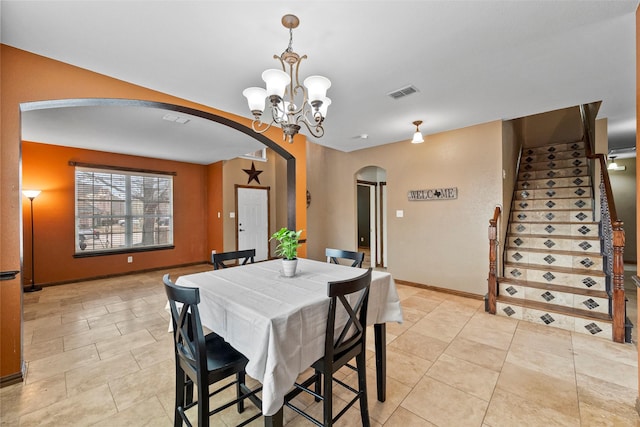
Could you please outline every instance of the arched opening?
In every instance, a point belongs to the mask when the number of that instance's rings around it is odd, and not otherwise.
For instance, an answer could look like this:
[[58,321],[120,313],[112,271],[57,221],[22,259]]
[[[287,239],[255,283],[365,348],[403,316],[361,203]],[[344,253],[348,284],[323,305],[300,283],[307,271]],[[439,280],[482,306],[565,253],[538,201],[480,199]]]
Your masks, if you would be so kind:
[[387,268],[387,253],[386,249],[387,233],[387,193],[386,170],[377,166],[365,166],[355,173],[357,200],[357,243],[358,251],[365,252],[365,264],[372,267]]

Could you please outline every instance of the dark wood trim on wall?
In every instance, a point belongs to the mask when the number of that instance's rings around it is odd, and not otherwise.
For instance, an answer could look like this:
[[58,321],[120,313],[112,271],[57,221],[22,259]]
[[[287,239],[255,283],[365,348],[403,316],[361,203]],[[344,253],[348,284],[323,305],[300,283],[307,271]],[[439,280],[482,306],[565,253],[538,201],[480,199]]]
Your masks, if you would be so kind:
[[370,185],[378,187],[378,182],[374,182],[365,180],[357,180],[357,184]]
[[296,183],[295,174],[296,168],[295,157],[281,146],[262,134],[257,133],[249,127],[225,117],[204,111],[184,106],[160,102],[128,99],[96,98],[82,98],[80,99],[69,99],[27,102],[19,104],[21,111],[29,111],[53,108],[78,107],[104,106],[127,107],[144,107],[168,110],[191,115],[216,122],[241,132],[265,145],[286,160],[287,164],[287,219],[288,229],[296,230]]

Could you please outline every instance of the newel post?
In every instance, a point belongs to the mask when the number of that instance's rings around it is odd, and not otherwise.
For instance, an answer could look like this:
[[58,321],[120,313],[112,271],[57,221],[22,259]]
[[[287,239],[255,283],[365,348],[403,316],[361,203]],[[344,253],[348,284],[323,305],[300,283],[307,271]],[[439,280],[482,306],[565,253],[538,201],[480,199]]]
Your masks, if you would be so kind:
[[613,301],[612,305],[613,337],[613,341],[621,343],[625,342],[625,316],[626,318],[625,305],[624,276],[624,265],[623,254],[625,243],[625,236],[623,228],[623,223],[620,221],[616,221],[612,224],[613,234]]
[[497,220],[495,217],[488,222],[490,223],[488,231],[489,239],[489,265],[488,288],[488,312],[491,314],[496,314],[497,283]]

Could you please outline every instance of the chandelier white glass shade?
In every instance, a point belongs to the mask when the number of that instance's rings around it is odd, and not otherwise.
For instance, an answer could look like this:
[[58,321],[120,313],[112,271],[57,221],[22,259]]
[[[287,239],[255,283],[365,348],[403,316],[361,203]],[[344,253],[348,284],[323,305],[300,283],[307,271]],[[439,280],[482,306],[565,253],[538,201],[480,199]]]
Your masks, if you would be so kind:
[[[308,76],[301,85],[298,78],[300,62],[308,56],[300,56],[292,50],[292,30],[299,25],[299,19],[293,15],[285,15],[282,19],[282,25],[289,29],[290,35],[288,48],[279,56],[274,54],[274,59],[279,59],[283,69],[268,69],[262,73],[262,78],[266,85],[266,89],[258,87],[251,87],[244,90],[243,94],[247,99],[250,110],[254,117],[251,128],[258,133],[266,132],[272,125],[279,125],[283,131],[283,139],[287,139],[291,143],[303,124],[313,136],[318,138],[324,135],[323,123],[331,100],[325,96],[332,82],[324,76]],[[268,103],[270,114],[263,111]]]
[[422,120],[418,120],[413,122],[413,123],[416,127],[415,133],[413,135],[412,141],[411,141],[413,144],[422,143],[424,142],[424,139],[419,127],[422,123]]

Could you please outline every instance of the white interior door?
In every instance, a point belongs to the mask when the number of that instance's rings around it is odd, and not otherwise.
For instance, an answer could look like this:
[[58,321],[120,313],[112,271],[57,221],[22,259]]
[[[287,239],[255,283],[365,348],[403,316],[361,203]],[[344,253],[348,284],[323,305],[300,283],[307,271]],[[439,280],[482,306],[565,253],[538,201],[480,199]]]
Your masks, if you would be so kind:
[[238,250],[249,249],[256,248],[256,261],[264,260],[268,259],[268,190],[260,188],[239,188],[237,190],[237,207],[238,205],[237,220]]

